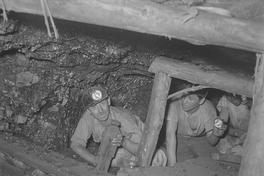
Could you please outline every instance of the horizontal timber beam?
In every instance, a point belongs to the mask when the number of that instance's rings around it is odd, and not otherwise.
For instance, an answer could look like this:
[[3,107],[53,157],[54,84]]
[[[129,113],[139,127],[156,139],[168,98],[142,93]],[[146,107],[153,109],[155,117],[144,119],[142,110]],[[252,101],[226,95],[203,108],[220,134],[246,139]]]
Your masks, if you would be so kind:
[[[136,0],[47,0],[49,8],[54,18],[62,19],[110,27],[123,29],[138,32],[151,34],[179,39],[198,45],[216,45],[256,52],[264,52],[264,24],[260,23],[222,16],[206,12],[200,11],[194,7],[187,10],[181,7],[175,7],[163,5],[148,1]],[[8,11],[13,11],[23,13],[42,15],[41,3],[40,0],[5,0],[5,6]],[[2,3],[0,3],[0,7],[2,8]]]
[[193,65],[193,64],[167,58],[163,57],[157,57],[152,63],[150,67],[149,66],[149,71],[155,73],[162,72],[166,73],[170,76],[176,78],[188,81],[195,84],[199,84],[226,91],[241,95],[247,96],[252,98],[253,94],[254,86],[254,78],[251,79],[241,75],[237,75],[223,71],[205,71],[201,69],[198,65]]

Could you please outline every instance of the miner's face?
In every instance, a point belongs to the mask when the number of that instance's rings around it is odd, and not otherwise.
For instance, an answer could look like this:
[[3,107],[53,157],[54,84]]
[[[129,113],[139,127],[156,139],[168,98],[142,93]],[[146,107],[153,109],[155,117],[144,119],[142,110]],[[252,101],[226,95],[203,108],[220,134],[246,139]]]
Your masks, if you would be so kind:
[[110,109],[109,104],[110,106],[110,99],[108,98],[106,99],[92,107],[89,107],[88,109],[93,117],[95,117],[97,120],[102,121],[106,121],[108,118]]
[[186,95],[182,97],[181,101],[183,110],[186,112],[189,112],[196,109],[200,106],[200,102],[201,100],[197,94],[188,94],[190,95]]

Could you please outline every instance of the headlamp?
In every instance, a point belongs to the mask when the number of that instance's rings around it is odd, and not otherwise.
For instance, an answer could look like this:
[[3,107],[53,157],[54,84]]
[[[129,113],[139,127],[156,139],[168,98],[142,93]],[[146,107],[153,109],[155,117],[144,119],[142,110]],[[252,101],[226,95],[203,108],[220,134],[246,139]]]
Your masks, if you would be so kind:
[[221,119],[215,119],[214,124],[215,127],[221,129],[223,127],[224,123],[225,122]]
[[99,90],[95,90],[92,94],[93,101],[94,100],[96,100],[97,101],[102,99],[102,92]]

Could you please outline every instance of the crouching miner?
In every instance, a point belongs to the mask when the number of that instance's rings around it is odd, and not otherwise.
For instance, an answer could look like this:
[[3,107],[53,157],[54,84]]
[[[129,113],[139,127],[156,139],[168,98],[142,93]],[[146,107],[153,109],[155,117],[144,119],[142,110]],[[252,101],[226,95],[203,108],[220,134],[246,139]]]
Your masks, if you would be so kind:
[[[95,155],[87,150],[86,147],[87,140],[92,136],[95,142],[102,142],[104,132],[109,125],[116,121],[120,124],[120,131],[121,133],[117,135],[111,140],[111,144],[118,147],[114,157],[111,163],[111,166],[120,167],[126,166],[128,162],[137,160],[135,156],[137,152],[144,128],[144,124],[138,116],[134,115],[128,110],[120,107],[116,107],[110,106],[110,98],[107,93],[105,89],[99,86],[95,86],[87,89],[82,95],[81,100],[85,108],[85,111],[80,120],[71,139],[71,148],[84,159],[90,163],[97,165],[100,159],[98,155]],[[162,150],[158,150],[158,155],[155,155],[153,160],[161,162],[155,165],[165,166],[167,159],[165,154]],[[160,158],[156,159],[154,158],[159,156]]]

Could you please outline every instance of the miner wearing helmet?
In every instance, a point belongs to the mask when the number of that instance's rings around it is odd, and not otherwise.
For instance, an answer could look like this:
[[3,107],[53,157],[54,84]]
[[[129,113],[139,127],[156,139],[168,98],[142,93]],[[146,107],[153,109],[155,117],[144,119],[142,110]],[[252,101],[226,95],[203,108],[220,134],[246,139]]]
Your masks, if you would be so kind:
[[[110,98],[107,93],[105,89],[99,86],[94,86],[96,87],[91,87],[84,91],[81,98],[81,101],[85,109],[84,113],[79,121],[74,133],[71,139],[71,148],[84,159],[93,165],[97,165],[99,160],[98,156],[90,152],[86,148],[87,141],[92,135],[94,142],[101,142],[103,133],[108,125],[112,123],[113,120],[120,122],[120,127],[121,135],[117,135],[112,141],[112,144],[119,146],[115,156],[111,164],[112,166],[121,167],[125,165],[127,161],[135,161],[135,156],[137,152],[142,135],[144,124],[139,117],[135,115],[130,111],[126,109],[119,107],[114,107],[110,105]],[[166,166],[166,156],[164,156],[163,163],[158,165]],[[159,159],[155,159],[157,160],[162,161]]]

